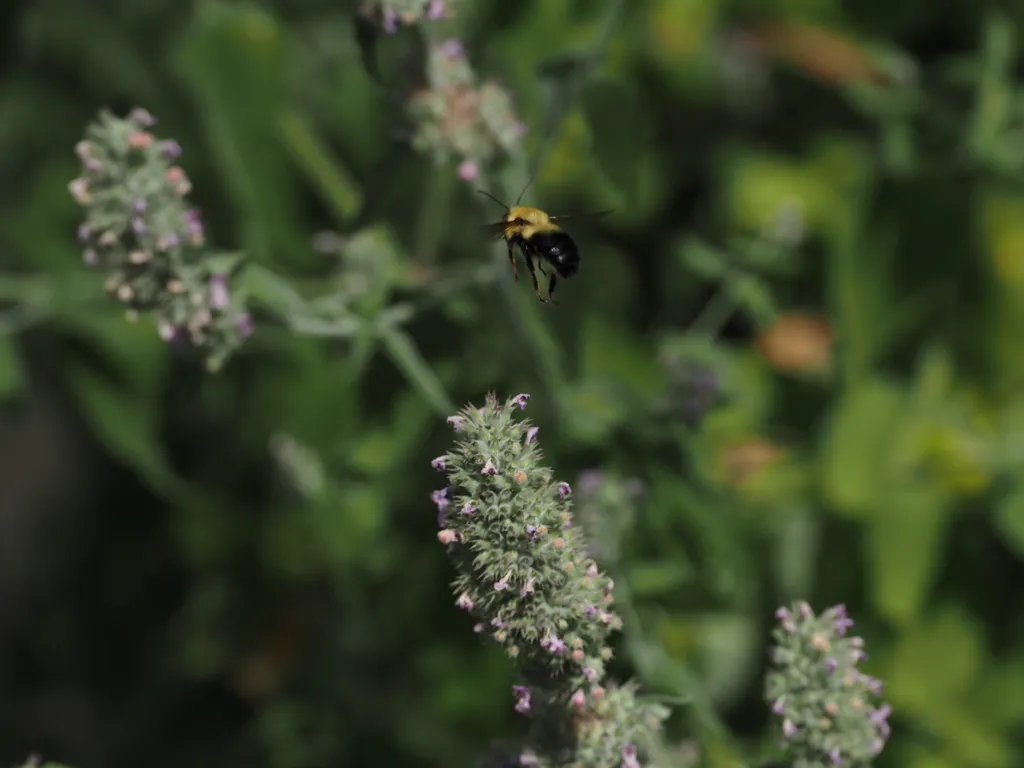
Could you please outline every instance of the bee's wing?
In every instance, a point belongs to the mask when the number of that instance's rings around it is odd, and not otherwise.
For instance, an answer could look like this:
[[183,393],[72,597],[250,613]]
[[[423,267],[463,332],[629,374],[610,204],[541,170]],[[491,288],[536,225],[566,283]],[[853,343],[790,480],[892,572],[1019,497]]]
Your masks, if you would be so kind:
[[606,209],[601,211],[591,212],[579,212],[569,213],[548,217],[553,221],[563,221],[567,219],[580,220],[596,220],[604,217],[611,213],[615,209]]
[[506,222],[503,220],[483,225],[480,225],[481,230],[495,238],[500,238],[504,236]]

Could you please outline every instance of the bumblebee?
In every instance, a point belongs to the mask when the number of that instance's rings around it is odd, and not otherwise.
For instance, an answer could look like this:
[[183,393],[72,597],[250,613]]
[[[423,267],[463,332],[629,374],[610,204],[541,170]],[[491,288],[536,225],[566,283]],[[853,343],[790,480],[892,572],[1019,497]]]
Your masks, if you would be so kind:
[[[508,206],[484,190],[477,190],[507,209],[503,220],[486,225],[487,229],[506,241],[514,280],[518,280],[518,269],[514,248],[519,248],[525,259],[535,293],[542,303],[555,303],[553,296],[558,277],[568,279],[577,273],[581,259],[576,243],[555,221],[563,221],[568,215],[552,216],[540,209],[521,205]],[[537,276],[537,271],[549,278],[546,298],[541,294]],[[609,214],[610,209],[586,216],[599,217]]]

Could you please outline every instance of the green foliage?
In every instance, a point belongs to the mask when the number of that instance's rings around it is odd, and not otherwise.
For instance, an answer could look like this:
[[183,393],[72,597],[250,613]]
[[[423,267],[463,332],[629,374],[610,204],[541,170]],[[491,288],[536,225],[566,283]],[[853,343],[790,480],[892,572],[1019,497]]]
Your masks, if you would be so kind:
[[[450,604],[450,565],[436,545],[426,460],[449,447],[442,419],[490,391],[529,391],[548,463],[573,480],[586,554],[613,578],[622,631],[612,673],[674,703],[663,743],[650,745],[651,765],[753,766],[778,757],[777,729],[760,700],[771,611],[794,600],[851,605],[872,655],[862,666],[889,685],[894,734],[874,766],[1012,768],[1024,762],[1024,645],[1013,599],[1024,578],[1024,360],[1020,353],[1024,251],[1021,13],[975,5],[701,0],[466,2],[111,2],[102,17],[68,0],[13,3],[2,12],[8,55],[0,82],[0,434],[4,495],[1,609],[5,756],[45,748],[73,765],[126,766],[153,759],[200,765],[472,766],[519,743],[512,664]],[[164,180],[169,167],[156,142],[122,154],[132,126],[116,117],[88,139],[118,155],[79,153],[107,196],[86,214],[94,228],[76,243],[82,211],[67,194],[84,125],[107,104],[116,116],[144,104],[184,151],[178,163],[203,214],[204,236],[181,255],[200,298],[230,287],[227,330],[243,307],[253,315],[252,337],[217,348],[215,376],[159,338],[169,296],[154,282],[128,322],[104,290],[104,276],[130,274],[131,185]],[[559,285],[560,307],[542,307],[480,226],[498,217],[476,187],[512,201],[560,213],[615,207],[606,219],[564,221],[583,254],[580,274]],[[182,223],[179,192],[150,184],[152,245]],[[82,249],[115,229],[100,275],[82,265]],[[615,706],[633,707],[632,688],[615,688]]]

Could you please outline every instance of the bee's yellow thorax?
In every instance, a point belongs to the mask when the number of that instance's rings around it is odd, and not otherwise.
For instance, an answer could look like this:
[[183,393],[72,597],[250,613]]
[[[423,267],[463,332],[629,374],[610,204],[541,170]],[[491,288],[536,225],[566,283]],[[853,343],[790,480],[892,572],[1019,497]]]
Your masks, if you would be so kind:
[[549,214],[539,209],[526,206],[515,206],[510,208],[506,216],[505,237],[510,238],[516,235],[520,236],[525,240],[529,240],[536,232],[548,232],[558,230],[558,226],[551,222]]

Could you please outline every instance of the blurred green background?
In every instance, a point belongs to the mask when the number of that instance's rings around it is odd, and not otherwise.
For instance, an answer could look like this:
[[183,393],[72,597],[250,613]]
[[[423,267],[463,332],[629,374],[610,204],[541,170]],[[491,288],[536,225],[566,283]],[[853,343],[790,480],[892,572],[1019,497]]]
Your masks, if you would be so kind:
[[[482,644],[447,588],[453,574],[438,542],[430,493],[441,482],[428,463],[450,445],[445,415],[488,392],[528,392],[547,458],[559,476],[591,488],[589,519],[602,560],[618,580],[626,625],[615,675],[637,674],[649,691],[687,699],[669,725],[682,767],[697,748],[708,766],[752,765],[772,754],[778,732],[761,697],[772,611],[792,598],[847,604],[893,706],[895,735],[877,765],[916,768],[1013,768],[1024,765],[1024,100],[1018,81],[1024,8],[1004,17],[988,2],[789,0],[534,0],[449,3],[450,16],[360,45],[351,5],[339,0],[281,0],[257,5],[159,0],[10,0],[0,12],[0,760],[15,764],[32,751],[83,768],[146,766],[473,766],[493,742],[521,732],[508,690],[515,673],[500,651]],[[102,106],[121,114],[140,104],[160,118],[157,135],[178,139],[213,245],[250,259],[240,284],[257,311],[257,333],[219,375],[169,351],[146,319],[130,324],[82,263],[68,181],[78,173],[72,146]],[[493,162],[471,183],[411,144],[394,73],[421,67],[423,42],[459,38],[478,76],[507,88],[527,129],[521,149]],[[500,214],[474,187],[513,199],[539,163],[525,201],[554,211],[615,208],[607,219],[570,228],[584,254],[580,275],[559,285],[560,307],[542,306],[479,227]]]

